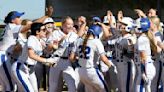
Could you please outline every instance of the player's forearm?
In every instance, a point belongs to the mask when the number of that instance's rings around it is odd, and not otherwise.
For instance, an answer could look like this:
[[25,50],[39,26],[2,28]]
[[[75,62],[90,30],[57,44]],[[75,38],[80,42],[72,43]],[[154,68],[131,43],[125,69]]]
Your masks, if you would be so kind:
[[146,52],[145,51],[141,51],[140,54],[141,63],[145,64],[143,63],[145,63],[147,59]]
[[34,59],[34,60],[40,62],[44,62],[42,63],[46,62],[46,58],[41,57],[35,54],[36,53],[32,50],[28,50],[28,52],[29,58]]
[[101,57],[100,57],[103,62],[109,67],[111,67],[112,63],[110,63],[108,59],[105,55],[101,55]]
[[85,33],[86,27],[86,23],[82,24],[78,31],[78,33],[77,33],[79,37],[82,37]]
[[70,57],[69,55],[69,59],[71,62],[75,62],[76,57],[75,59],[75,53],[71,52]]
[[164,43],[158,41],[157,44],[160,48],[164,50]]

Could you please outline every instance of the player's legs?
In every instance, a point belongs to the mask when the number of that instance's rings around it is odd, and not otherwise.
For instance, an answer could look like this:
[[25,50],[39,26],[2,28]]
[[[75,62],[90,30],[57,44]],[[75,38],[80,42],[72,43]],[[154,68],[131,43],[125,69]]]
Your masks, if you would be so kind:
[[6,54],[4,53],[6,52],[0,51],[0,63],[1,61],[0,69],[1,75],[0,73],[1,78],[1,82],[2,80],[4,84],[2,84],[2,88],[3,87],[5,91],[13,91],[14,90],[13,81],[11,77],[11,64],[7,58]]
[[35,73],[37,78],[38,86],[39,88],[41,83],[41,82],[43,79],[43,64],[39,62],[37,62],[37,64],[35,66]]
[[130,64],[131,62],[131,77],[130,88],[130,92],[134,92],[135,84],[135,80],[136,72],[136,68],[135,64],[133,60],[131,60]]
[[17,85],[17,91],[19,92],[23,92],[24,90],[23,86],[22,86],[21,82],[19,82],[17,75],[16,69],[17,67],[17,62],[16,62],[12,64],[12,71],[11,69],[12,73],[12,77],[15,82]]
[[61,66],[60,68],[58,64],[56,67],[51,67],[49,73],[49,90],[48,88],[49,92],[61,92],[62,90],[63,84],[63,80]]
[[103,73],[105,80],[107,84],[108,90],[110,90],[117,91],[118,89],[118,81],[117,74],[113,71],[111,71],[107,65],[104,64],[106,63],[100,62],[101,66],[101,70]]
[[63,77],[66,83],[68,88],[68,92],[76,92],[77,88],[78,88],[78,84],[79,80],[77,75],[76,74],[76,73],[73,68],[74,67],[69,66],[64,70],[63,71]]
[[[80,81],[84,84],[85,88],[85,92],[93,92],[93,87],[89,79],[85,68],[77,68],[77,70],[79,74]],[[97,92],[96,90],[95,92]]]
[[135,92],[145,91],[144,90],[144,81],[142,80],[141,73],[141,64],[136,64],[136,69],[137,73],[136,71],[135,85]]
[[95,90],[98,90],[94,92],[106,92],[104,91],[108,90],[104,80],[104,76],[102,74],[98,69],[92,68],[87,68],[89,69],[83,68],[79,68],[79,75],[81,80],[84,84],[86,88],[90,88],[92,90],[93,87]]
[[[117,62],[118,78],[119,83],[120,87],[119,90],[122,92],[129,92],[126,90],[126,86],[130,87],[129,86],[128,84],[127,86],[127,78],[128,68],[127,70],[128,66],[127,62]],[[129,68],[129,70],[130,70],[130,69]],[[130,78],[129,79],[130,81]],[[128,88],[128,90],[129,90],[129,89]]]
[[[35,91],[29,79],[30,79],[29,70],[26,66],[20,63],[17,63],[15,70],[14,69],[14,65],[12,68],[13,74],[15,77],[16,82],[18,85],[18,91],[21,92],[21,91],[24,92],[35,92]],[[35,80],[34,81],[35,83]]]
[[37,79],[35,73],[36,72],[32,72],[29,76],[29,80],[34,90],[34,92],[38,92],[38,88]]
[[[145,64],[145,71],[146,75],[149,80],[149,84],[148,82],[146,86],[148,87],[146,87],[146,91],[150,92],[148,91],[151,90],[150,87],[151,89],[150,85],[151,87],[151,82],[153,79],[156,73],[156,71],[155,67],[152,62],[149,62]],[[153,90],[152,92],[154,92]]]
[[154,61],[156,62],[153,62],[156,69],[156,74],[151,83],[151,88],[152,92],[157,92],[158,88],[158,84],[157,86],[159,79],[159,77],[161,76],[159,76],[161,72],[160,66],[161,68],[160,63],[159,61]]

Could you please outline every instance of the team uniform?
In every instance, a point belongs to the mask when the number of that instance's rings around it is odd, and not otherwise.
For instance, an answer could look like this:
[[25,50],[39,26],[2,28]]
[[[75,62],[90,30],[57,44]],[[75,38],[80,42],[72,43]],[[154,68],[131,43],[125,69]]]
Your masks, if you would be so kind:
[[36,77],[35,73],[34,68],[37,62],[37,61],[34,60],[28,57],[28,48],[30,48],[34,50],[36,54],[40,56],[41,54],[42,56],[42,51],[43,49],[41,44],[39,40],[40,39],[38,39],[34,36],[30,36],[27,41],[27,44],[24,43],[24,46],[22,43],[23,48],[22,55],[18,58],[17,62],[15,62],[12,66],[12,70],[15,77],[17,81],[17,85],[20,87],[18,87],[20,92],[24,92],[22,91],[29,92],[38,92],[37,80]]
[[[121,92],[132,92],[134,87],[135,70],[135,66],[133,60],[133,46],[135,42],[134,43],[135,36],[134,36],[129,33],[125,34],[126,35],[121,35],[121,30],[119,29],[120,30],[116,30],[112,31],[112,32],[115,37],[114,39],[108,40],[108,44],[110,45],[114,45],[115,48],[113,52],[113,63],[115,63],[118,71],[117,75],[118,81],[119,83],[117,87],[118,87]],[[126,24],[125,30],[123,31],[130,32],[132,28],[133,30],[133,21],[132,19],[128,17],[124,17],[120,23]]]
[[[156,92],[158,90],[161,80],[160,80],[162,76],[161,77],[162,71],[162,62],[160,56],[161,56],[161,52],[159,52],[155,54],[151,53],[153,54],[152,57],[154,61],[154,65],[156,69],[156,74],[153,80],[152,79],[151,88],[152,92]],[[154,33],[155,37],[156,40],[160,42],[162,42],[162,33],[161,35],[160,31],[158,31]]]
[[[21,45],[22,49],[22,51],[18,59],[19,60],[15,60],[17,61],[20,60],[21,61],[21,59],[23,59],[23,57],[27,57],[27,45],[26,47],[27,43],[27,39],[23,37],[24,36],[20,33],[19,33],[17,42]],[[16,73],[16,67],[18,63],[18,62],[15,62],[13,63],[11,69],[12,67],[12,73],[14,80],[16,83],[18,88],[18,92],[24,91],[24,88],[23,88],[21,83],[18,81],[18,77],[15,76],[17,76]],[[20,64],[21,62],[19,62]],[[27,58],[24,58],[25,59]]]
[[[136,72],[137,77],[136,75],[135,90],[135,92],[142,92],[140,91],[147,92],[151,92],[151,83],[156,73],[155,67],[154,67],[153,63],[154,61],[150,58],[152,58],[151,53],[150,42],[147,36],[143,33],[141,33],[140,36],[137,37],[137,39],[136,43],[134,47],[135,53],[134,55],[136,67],[137,74]],[[138,20],[137,21],[137,26],[138,24],[137,28],[141,28],[135,31],[139,32],[147,32],[147,31],[150,27],[150,21],[146,18],[142,18]],[[146,62],[145,60],[142,64],[141,57],[140,53],[143,52],[144,52],[146,56],[145,56],[146,58]]]
[[[118,86],[117,73],[113,72],[115,71],[110,71],[108,67],[104,62],[100,61],[100,70],[102,71],[107,84],[108,90],[116,90],[117,91],[118,90]],[[113,58],[114,51],[115,47],[114,49],[115,45],[113,44],[108,44],[108,42],[104,41],[101,42],[103,43],[107,58],[108,58],[108,60],[115,64],[116,64]],[[110,41],[109,39],[108,41]]]
[[[53,56],[58,57],[60,58],[56,66],[55,67],[51,67],[50,69],[49,76],[49,92],[61,92],[63,87],[63,79],[64,79],[66,83],[68,88],[68,92],[76,92],[77,87],[76,78],[78,82],[78,80],[76,76],[75,72],[72,66],[70,60],[69,62],[68,57],[70,53],[73,46],[73,42],[78,38],[78,35],[74,32],[69,32],[67,35],[67,36],[61,43],[59,47],[53,54]],[[56,34],[55,36],[57,36]]]
[[[147,39],[146,35],[143,35],[137,39],[137,42],[135,46],[135,57],[136,61],[135,61],[137,69],[137,73],[136,76],[137,74],[136,80],[137,78],[136,83],[136,92],[144,91],[145,92],[148,90],[149,87],[150,89],[151,81],[154,77],[156,72],[155,73],[155,68],[153,64],[153,60],[151,59],[151,55],[150,44],[148,38]],[[145,65],[141,64],[141,62],[140,58],[136,58],[139,57],[140,57],[139,54],[140,51],[145,51],[147,54],[147,62],[146,60]],[[145,79],[144,80],[143,75],[147,75],[146,76],[147,79]]]
[[117,60],[116,58],[117,63],[116,66],[117,64],[118,76],[118,80],[120,83],[120,88],[121,92],[133,92],[134,84],[135,72],[135,68],[133,60],[133,53],[130,52],[134,52],[133,51],[129,44],[130,43],[129,40],[131,40],[132,36],[131,34],[128,34],[126,35],[121,38],[120,39],[116,44],[116,54]]
[[[103,44],[101,43],[100,39],[97,39],[101,31],[101,28],[97,25],[93,25],[89,27],[89,29],[88,33],[91,32],[92,32],[95,37],[94,39],[88,39],[86,45],[84,52],[83,51],[83,44],[84,40],[83,38],[79,38],[75,43],[75,45],[72,51],[75,55],[79,57],[78,61],[79,65],[75,70],[78,74],[81,82],[83,83],[85,87],[85,91],[88,92],[108,92],[108,89],[105,83],[103,74],[101,73],[99,68],[97,64],[97,59],[99,57],[106,54],[104,50]],[[108,61],[111,63],[113,62]],[[97,58],[95,58],[96,56]]]
[[94,54],[96,51],[99,55],[104,54],[105,54],[104,48],[100,40],[98,39],[88,40],[87,45],[86,51],[86,55],[83,56],[82,50],[82,46],[83,40],[84,39],[80,38],[77,41],[77,43],[75,43],[75,47],[73,48],[73,52],[78,54],[79,58],[78,62],[79,62],[80,67],[78,68],[76,68],[77,73],[78,72],[80,79],[81,82],[84,83],[85,86],[87,90],[87,92],[105,92],[104,79],[103,75],[102,74],[99,70],[96,64],[96,62],[94,62]]
[[16,40],[18,36],[18,32],[20,31],[21,27],[21,25],[18,25],[10,23],[7,25],[6,26],[4,32],[2,36],[3,37],[2,41],[0,41],[0,66],[1,66],[0,69],[1,74],[0,75],[0,79],[2,80],[0,80],[2,83],[3,91],[13,91],[14,89],[14,83],[11,77],[11,61],[15,61],[13,59],[16,57],[12,56],[11,56],[13,52],[12,53],[13,48],[16,43]]
[[[100,62],[100,69],[103,73],[107,86],[109,91],[114,90],[118,90],[118,88],[117,75],[113,70],[112,72],[104,62],[100,61],[99,64]],[[111,43],[108,44],[108,40],[110,41],[116,38],[117,38],[118,34],[119,36],[118,31],[115,30],[115,28],[110,28],[110,30],[112,33],[113,34],[111,38],[110,36],[110,38],[103,41],[101,42],[103,43],[106,54],[107,57],[109,61],[112,61],[115,65],[115,63],[113,59],[114,49],[115,49],[114,47],[115,45]],[[109,23],[107,16],[104,16],[103,24],[104,23]],[[115,24],[116,24],[115,18],[116,17],[112,16],[112,23]],[[103,36],[103,32],[102,32],[99,37],[101,38]]]

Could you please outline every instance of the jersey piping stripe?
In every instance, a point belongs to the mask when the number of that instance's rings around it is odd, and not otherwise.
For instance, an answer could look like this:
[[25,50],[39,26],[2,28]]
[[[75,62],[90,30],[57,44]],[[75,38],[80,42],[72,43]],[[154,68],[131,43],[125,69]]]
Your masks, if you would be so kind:
[[13,85],[11,79],[11,77],[7,68],[7,66],[5,60],[5,55],[3,55],[5,54],[1,55],[1,62],[2,60],[4,70],[7,78],[9,82],[11,92],[13,89]]
[[106,92],[109,92],[106,84],[105,83],[105,82],[102,77],[99,73],[99,69],[96,69],[96,72],[99,78],[103,84],[105,88]]
[[126,92],[129,92],[130,81],[131,77],[130,79],[131,67],[131,63],[129,62],[127,62],[128,64],[127,70],[128,68],[127,77],[126,88]]
[[[140,92],[143,92],[144,85],[144,81],[145,80],[141,79],[140,86]],[[142,63],[141,65],[141,73],[144,72],[145,74],[145,67]]]
[[144,81],[145,80],[141,79],[140,88],[140,92],[143,92],[144,86]]
[[24,82],[22,77],[19,71],[21,64],[22,63],[17,63],[16,73],[17,73],[18,78],[22,84],[26,91],[26,92],[30,92],[29,88],[28,87],[25,82]]

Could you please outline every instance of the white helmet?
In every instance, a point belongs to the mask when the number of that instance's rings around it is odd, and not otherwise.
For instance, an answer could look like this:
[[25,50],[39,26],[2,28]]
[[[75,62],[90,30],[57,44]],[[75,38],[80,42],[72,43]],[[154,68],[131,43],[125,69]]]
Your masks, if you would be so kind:
[[128,32],[129,32],[134,29],[134,20],[132,18],[128,17],[123,17],[123,19],[119,22],[121,23],[126,25],[125,31],[126,30]]
[[50,23],[54,23],[53,19],[49,17],[45,19],[43,23],[44,24]]

